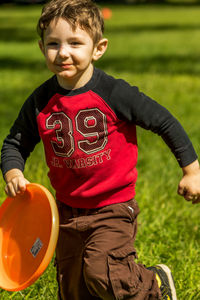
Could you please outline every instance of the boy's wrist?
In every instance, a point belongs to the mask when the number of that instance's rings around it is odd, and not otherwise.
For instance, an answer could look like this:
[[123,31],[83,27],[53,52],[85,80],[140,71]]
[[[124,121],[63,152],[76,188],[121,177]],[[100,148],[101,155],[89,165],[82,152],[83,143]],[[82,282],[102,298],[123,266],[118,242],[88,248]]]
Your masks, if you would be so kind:
[[187,175],[194,174],[200,171],[200,168],[198,160],[195,160],[195,161],[188,165],[184,167],[182,167],[183,175]]

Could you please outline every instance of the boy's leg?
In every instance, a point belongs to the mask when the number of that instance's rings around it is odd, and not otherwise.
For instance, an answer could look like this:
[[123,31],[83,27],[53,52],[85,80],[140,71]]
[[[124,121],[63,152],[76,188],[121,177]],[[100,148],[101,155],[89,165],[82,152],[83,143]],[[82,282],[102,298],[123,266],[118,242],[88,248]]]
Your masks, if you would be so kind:
[[90,294],[86,286],[82,273],[83,258],[84,242],[84,238],[79,231],[74,228],[76,221],[72,221],[77,219],[73,213],[73,209],[62,203],[57,201],[58,210],[59,210],[60,225],[60,229],[56,252],[57,282],[58,280],[58,300],[81,300],[85,299],[90,300],[98,299]]
[[101,208],[96,211],[96,215],[90,216],[89,227],[91,234],[86,242],[85,249],[83,271],[86,284],[91,294],[105,300],[123,299],[146,300],[157,300],[161,298],[160,290],[159,288],[154,274],[143,266],[142,264],[135,264],[136,252],[133,246],[137,229],[137,216],[139,212],[138,206],[135,200],[132,200],[124,203],[116,204]]
[[134,262],[136,255],[133,245],[136,233],[137,225],[137,215],[139,211],[137,204],[134,199],[125,203],[111,205],[106,207],[88,211],[88,215],[84,215],[86,211],[82,214],[76,215],[72,213],[72,209],[62,204],[60,210],[61,213],[60,218],[61,222],[59,239],[57,249],[57,257],[59,272],[58,276],[59,280],[60,292],[62,296],[62,300],[68,299],[72,300],[95,299],[111,300],[118,299],[154,300],[160,299],[160,292],[153,272]]

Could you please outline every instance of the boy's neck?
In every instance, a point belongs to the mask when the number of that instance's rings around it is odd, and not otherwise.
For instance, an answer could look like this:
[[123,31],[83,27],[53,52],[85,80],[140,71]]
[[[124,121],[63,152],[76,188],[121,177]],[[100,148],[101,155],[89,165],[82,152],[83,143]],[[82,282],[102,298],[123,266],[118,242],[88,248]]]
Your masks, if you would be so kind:
[[76,77],[68,80],[68,79],[63,78],[59,76],[57,76],[57,78],[59,85],[63,88],[67,90],[71,90],[78,89],[84,86],[89,82],[92,77],[94,69],[94,67],[92,63],[88,68],[88,69],[83,72],[84,73],[79,73],[79,76]]

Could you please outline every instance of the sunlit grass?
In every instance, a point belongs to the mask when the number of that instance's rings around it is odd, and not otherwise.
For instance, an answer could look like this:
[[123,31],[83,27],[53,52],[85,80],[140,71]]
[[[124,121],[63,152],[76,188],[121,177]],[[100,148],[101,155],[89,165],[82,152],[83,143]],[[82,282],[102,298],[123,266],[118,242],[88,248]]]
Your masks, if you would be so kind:
[[[199,146],[200,84],[200,19],[200,7],[162,6],[116,6],[112,5],[113,16],[111,20],[106,21],[106,27],[105,36],[109,38],[109,45],[107,53],[96,65],[113,76],[123,78],[133,85],[137,85],[144,92],[168,108],[181,122],[191,138],[199,155]],[[176,194],[177,185],[181,176],[181,170],[168,149],[160,138],[139,128],[138,133],[139,154],[138,169],[137,200],[141,210],[139,218],[139,228],[136,245],[140,262],[149,265],[157,263],[166,263],[172,268],[177,288],[178,300],[200,300],[200,245],[199,206],[193,206],[182,199]],[[0,6],[0,146],[24,101],[34,89],[52,75],[46,69],[44,61],[37,45],[38,38],[35,30],[37,21],[40,14],[40,6],[15,7],[11,6]],[[57,287],[55,276],[55,269],[52,262],[44,275],[32,286],[24,291],[11,293],[0,290],[0,299],[56,299]],[[43,184],[53,192],[47,177],[42,145],[40,143],[26,164],[25,175],[29,180]],[[3,178],[0,180],[0,203],[5,199]]]

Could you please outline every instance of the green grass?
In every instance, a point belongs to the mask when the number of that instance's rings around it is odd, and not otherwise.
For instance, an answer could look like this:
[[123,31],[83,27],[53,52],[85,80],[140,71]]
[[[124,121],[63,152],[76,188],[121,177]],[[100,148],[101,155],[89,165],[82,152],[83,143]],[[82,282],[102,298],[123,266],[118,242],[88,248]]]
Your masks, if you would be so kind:
[[[181,122],[190,136],[199,155],[199,150],[200,81],[199,77],[200,71],[200,7],[164,6],[112,6],[113,16],[111,20],[106,21],[106,29],[105,36],[109,38],[109,46],[106,55],[96,64],[112,75],[123,78],[132,84],[139,86],[141,90],[168,108]],[[187,202],[176,194],[177,186],[182,173],[175,160],[161,139],[153,134],[138,128],[139,159],[138,166],[137,200],[140,206],[139,227],[136,243],[139,261],[147,265],[159,263],[165,263],[171,267],[174,275],[179,300],[200,300],[200,241],[199,206],[194,206]],[[37,45],[37,36],[35,30],[37,19],[40,13],[40,6],[30,7],[0,6],[0,13],[0,147],[25,98],[41,83],[51,75],[46,69],[44,61]],[[12,293],[0,290],[0,299],[56,299],[57,287],[55,276],[55,269],[52,261],[47,270],[36,283],[24,291]],[[46,171],[42,146],[38,145],[26,165],[25,175],[31,181],[43,184],[52,191],[49,181],[45,175]],[[0,203],[5,199],[3,180],[1,176],[0,187]]]

